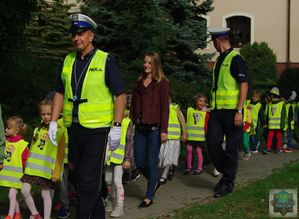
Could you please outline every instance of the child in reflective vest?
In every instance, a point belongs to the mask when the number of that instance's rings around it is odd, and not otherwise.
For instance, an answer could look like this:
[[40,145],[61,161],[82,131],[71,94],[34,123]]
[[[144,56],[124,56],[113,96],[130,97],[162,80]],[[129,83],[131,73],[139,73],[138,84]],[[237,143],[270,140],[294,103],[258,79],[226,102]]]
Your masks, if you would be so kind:
[[271,102],[267,108],[267,124],[268,132],[267,141],[266,146],[267,144],[267,152],[271,151],[272,142],[274,135],[276,138],[276,146],[275,153],[279,153],[281,148],[282,140],[282,130],[283,130],[285,126],[285,122],[286,112],[284,101],[283,102],[280,98],[280,93],[278,88],[275,87],[270,90]]
[[187,137],[186,129],[186,125],[184,117],[178,105],[170,102],[169,109],[168,132],[168,140],[161,144],[160,152],[159,157],[159,166],[165,168],[160,178],[159,183],[161,185],[165,184],[168,180],[172,180],[174,174],[174,170],[177,165],[178,167],[178,162],[180,151],[180,139],[184,142],[186,141]]
[[20,211],[19,203],[17,200],[17,195],[18,189],[21,189],[22,183],[20,180],[23,175],[23,170],[24,170],[28,155],[28,149],[27,147],[28,143],[23,138],[21,134],[25,131],[26,127],[21,118],[17,116],[13,116],[7,120],[5,132],[6,132],[6,145],[4,155],[4,159],[3,168],[0,172],[0,186],[10,187],[8,196],[9,200],[9,212],[5,219],[21,219],[22,217]]
[[44,219],[50,219],[52,204],[52,200],[51,196],[53,193],[54,183],[60,179],[60,173],[63,165],[64,153],[64,130],[59,125],[56,137],[58,144],[58,146],[52,144],[48,138],[48,127],[50,122],[52,103],[52,101],[48,100],[44,100],[39,103],[39,112],[42,120],[41,125],[34,130],[33,137],[30,148],[30,153],[27,162],[25,170],[24,175],[21,179],[23,183],[22,190],[21,190],[24,197],[25,202],[31,213],[31,219],[41,219],[41,217],[37,210],[33,199],[30,193],[32,185],[37,185],[41,187],[41,194],[43,199],[44,207]]
[[203,170],[203,162],[202,149],[206,147],[206,141],[207,125],[209,117],[209,113],[205,109],[207,104],[207,100],[204,94],[198,94],[193,98],[194,102],[194,107],[188,107],[187,112],[187,120],[186,124],[187,134],[187,167],[184,172],[185,175],[189,175],[192,170],[192,152],[194,148],[197,155],[197,163],[196,168],[193,172],[194,175],[202,174]]
[[106,157],[105,176],[105,180],[107,185],[108,193],[106,201],[105,199],[106,204],[105,211],[107,212],[111,212],[110,215],[112,217],[121,217],[124,213],[123,209],[124,199],[124,190],[122,182],[123,169],[129,169],[133,158],[133,139],[134,129],[133,124],[129,118],[127,112],[126,115],[122,121],[121,126],[121,136],[119,145],[114,148],[107,148]]

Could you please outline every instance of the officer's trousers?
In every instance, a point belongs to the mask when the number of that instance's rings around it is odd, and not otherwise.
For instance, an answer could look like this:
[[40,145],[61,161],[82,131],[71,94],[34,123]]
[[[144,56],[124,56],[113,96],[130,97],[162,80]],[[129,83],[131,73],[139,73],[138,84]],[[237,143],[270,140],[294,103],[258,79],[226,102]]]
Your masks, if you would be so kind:
[[[238,164],[239,155],[238,148],[242,141],[242,128],[234,125],[235,110],[213,110],[210,115],[208,126],[207,139],[207,143],[209,154],[214,164],[216,169],[223,174],[222,178],[221,178],[219,183],[226,186],[226,187],[230,192],[233,190],[235,177],[236,177]],[[224,140],[226,143],[225,149],[223,149],[222,144]]]
[[103,172],[105,152],[106,142],[109,129],[108,128],[90,129],[83,127],[78,123],[73,123],[71,127],[68,129],[69,139],[69,162],[75,164],[77,191],[77,200],[76,219],[105,219],[105,212],[101,195],[101,189],[103,178]]

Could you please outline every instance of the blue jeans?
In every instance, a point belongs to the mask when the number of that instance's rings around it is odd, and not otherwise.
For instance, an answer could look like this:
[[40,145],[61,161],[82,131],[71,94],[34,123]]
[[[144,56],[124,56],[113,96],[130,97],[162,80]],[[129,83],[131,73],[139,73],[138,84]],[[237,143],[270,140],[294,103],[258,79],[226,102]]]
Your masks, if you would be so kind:
[[160,134],[160,130],[151,131],[147,131],[141,130],[136,129],[134,139],[134,152],[135,164],[142,174],[146,177],[147,181],[147,190],[145,198],[152,200],[154,196],[154,192],[158,179],[158,171],[157,167],[160,148],[161,143]]

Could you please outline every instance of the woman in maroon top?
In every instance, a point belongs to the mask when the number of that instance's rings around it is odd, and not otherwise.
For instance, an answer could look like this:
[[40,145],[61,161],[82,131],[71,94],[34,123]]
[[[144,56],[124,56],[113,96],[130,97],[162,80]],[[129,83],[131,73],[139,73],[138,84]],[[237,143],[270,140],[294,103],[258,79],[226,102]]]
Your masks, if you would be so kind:
[[147,187],[147,191],[144,199],[139,206],[140,208],[145,207],[149,207],[153,202],[154,193],[158,180],[157,164],[161,142],[167,141],[167,132],[169,112],[169,83],[163,72],[159,55],[154,52],[145,53],[143,67],[144,70],[133,88],[130,113],[130,117],[135,125],[134,148],[134,154],[136,166],[146,178],[148,180]]

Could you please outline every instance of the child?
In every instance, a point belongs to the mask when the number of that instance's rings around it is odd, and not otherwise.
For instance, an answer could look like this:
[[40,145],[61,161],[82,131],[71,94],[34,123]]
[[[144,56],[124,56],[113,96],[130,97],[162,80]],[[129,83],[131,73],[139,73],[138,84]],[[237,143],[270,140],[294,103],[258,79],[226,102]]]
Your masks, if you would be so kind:
[[250,112],[251,108],[249,105],[243,108],[244,113],[243,122],[244,122],[243,129],[243,146],[244,154],[242,159],[245,161],[246,161],[250,158],[249,143],[250,140],[249,139],[250,136],[249,135],[251,127],[252,122],[251,120],[251,116]]
[[262,93],[258,90],[254,90],[252,96],[250,103],[252,124],[251,126],[250,135],[250,152],[253,153],[257,153],[259,150],[260,143],[259,138],[259,126],[261,123],[263,127],[265,125],[264,118],[264,110],[262,105],[260,101],[261,101],[261,97]]
[[126,116],[122,121],[121,128],[121,136],[120,143],[117,148],[107,148],[107,153],[106,151],[107,156],[105,170],[105,180],[107,185],[108,191],[108,196],[106,200],[107,204],[105,210],[107,212],[111,212],[110,217],[121,217],[124,213],[123,209],[124,197],[124,190],[122,182],[123,169],[129,169],[133,158],[133,138],[134,130],[133,125],[130,119]]
[[1,104],[0,106],[0,170],[2,169],[3,165],[4,158],[5,144],[6,140],[5,142],[5,135],[4,126],[2,118]]
[[297,103],[295,101],[297,95],[295,91],[293,91],[292,90],[291,95],[286,102],[285,107],[286,105],[286,116],[284,132],[285,140],[283,147],[283,151],[286,153],[289,153],[293,151],[289,148],[293,146],[292,143],[293,133],[295,126],[295,121],[296,107]]
[[20,180],[23,175],[23,171],[28,155],[28,147],[27,149],[28,142],[24,141],[21,135],[25,130],[26,126],[21,118],[17,116],[13,116],[8,119],[6,125],[7,125],[6,132],[6,143],[3,169],[0,173],[0,185],[3,186],[9,187],[9,212],[5,219],[22,219],[20,211],[19,203],[17,200],[17,190],[22,188],[22,183]]
[[205,142],[206,138],[205,137],[207,130],[207,124],[209,117],[209,113],[203,109],[206,107],[206,97],[202,94],[198,94],[193,98],[194,102],[194,108],[188,106],[187,113],[187,121],[186,125],[187,129],[187,167],[184,172],[185,175],[190,175],[192,168],[192,151],[194,147],[197,155],[198,162],[197,160],[197,166],[193,173],[195,175],[201,174],[203,171],[202,164],[203,166],[203,161],[202,150],[205,146]]
[[[178,166],[178,162],[180,151],[180,138],[184,142],[186,141],[187,137],[185,120],[183,115],[178,105],[174,104],[175,103],[170,103],[169,108],[168,132],[168,140],[161,145],[159,159],[159,166],[165,167],[161,177],[160,176],[159,184],[162,185],[167,182],[167,178],[172,179],[174,174],[174,166]],[[172,168],[170,171],[170,166]],[[181,132],[182,129],[182,134]]]
[[279,153],[281,148],[282,140],[282,130],[284,129],[286,112],[284,101],[280,101],[280,93],[278,88],[277,87],[273,87],[270,92],[271,100],[272,100],[271,104],[269,104],[268,108],[267,119],[268,123],[267,125],[268,129],[267,144],[267,152],[271,152],[272,141],[274,136],[276,136],[276,146],[275,153]]
[[42,121],[40,127],[36,128],[34,131],[30,149],[30,155],[29,155],[25,170],[25,173],[21,180],[23,183],[22,190],[21,190],[24,197],[25,202],[31,213],[31,219],[41,219],[41,217],[37,210],[33,199],[30,193],[32,185],[37,185],[41,186],[41,193],[43,198],[44,206],[44,219],[50,219],[52,204],[51,193],[53,193],[54,183],[58,181],[60,177],[60,172],[63,164],[64,152],[64,135],[63,130],[59,125],[56,137],[58,143],[58,146],[53,145],[48,138],[48,128],[50,121],[51,113],[52,101],[48,100],[44,100],[39,103],[39,111]]

